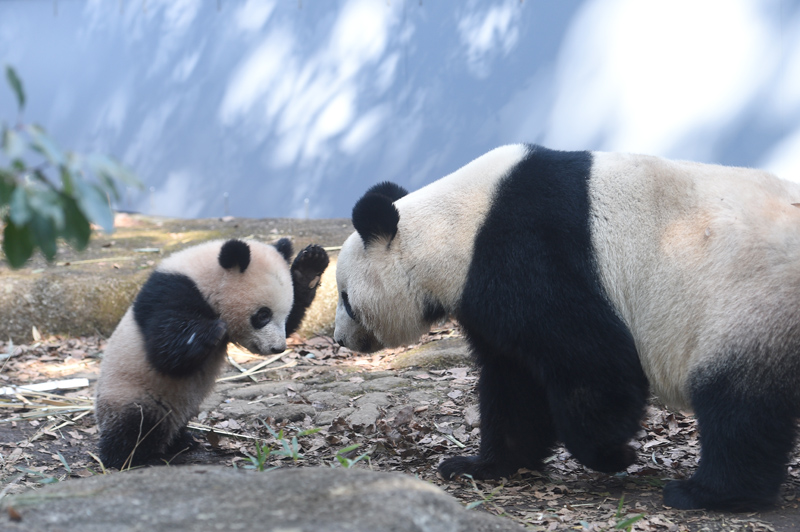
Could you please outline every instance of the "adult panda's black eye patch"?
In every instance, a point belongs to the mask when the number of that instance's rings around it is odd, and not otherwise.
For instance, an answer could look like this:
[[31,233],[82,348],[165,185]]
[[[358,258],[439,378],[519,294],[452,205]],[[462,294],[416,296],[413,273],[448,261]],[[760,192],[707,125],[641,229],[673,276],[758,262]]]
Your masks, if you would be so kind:
[[341,292],[341,296],[345,310],[349,317],[354,321],[358,321],[355,316],[350,304],[347,292]]
[[270,308],[266,307],[261,307],[256,313],[251,316],[250,321],[254,329],[260,329],[267,325],[271,321],[273,314]]

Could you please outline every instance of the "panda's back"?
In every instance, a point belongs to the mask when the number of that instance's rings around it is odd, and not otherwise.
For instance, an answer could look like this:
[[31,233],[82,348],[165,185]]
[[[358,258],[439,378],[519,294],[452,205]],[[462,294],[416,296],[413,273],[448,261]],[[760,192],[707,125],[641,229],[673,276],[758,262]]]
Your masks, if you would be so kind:
[[[791,204],[800,202],[800,187],[762,171],[661,159],[647,156],[594,153],[590,189],[593,241],[600,275],[610,299],[632,331],[646,373],[656,392],[665,402],[684,408],[689,407],[688,382],[694,370],[712,362],[721,364],[723,358],[788,357],[795,352],[786,345],[800,346],[797,325],[800,321],[800,210]],[[783,371],[797,365],[781,363]]]

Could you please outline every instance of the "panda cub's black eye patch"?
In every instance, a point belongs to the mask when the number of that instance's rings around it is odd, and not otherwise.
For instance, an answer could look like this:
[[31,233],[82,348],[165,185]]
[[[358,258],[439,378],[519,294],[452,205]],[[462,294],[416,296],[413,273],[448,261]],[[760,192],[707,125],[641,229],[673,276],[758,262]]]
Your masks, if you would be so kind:
[[346,312],[350,318],[354,321],[358,321],[355,316],[353,311],[350,305],[348,296],[347,292],[341,292],[341,296]]
[[254,329],[260,329],[267,325],[271,321],[273,313],[270,308],[266,307],[261,307],[256,313],[251,316],[250,321]]

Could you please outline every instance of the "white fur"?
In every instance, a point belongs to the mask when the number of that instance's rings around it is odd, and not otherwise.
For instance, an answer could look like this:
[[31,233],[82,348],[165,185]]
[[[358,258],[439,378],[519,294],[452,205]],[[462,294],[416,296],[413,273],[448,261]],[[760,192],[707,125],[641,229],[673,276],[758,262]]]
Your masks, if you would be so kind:
[[[293,288],[289,265],[273,246],[249,240],[251,259],[248,268],[242,273],[237,265],[227,271],[219,265],[218,258],[223,240],[208,242],[182,250],[163,260],[156,270],[165,273],[179,273],[191,278],[210,305],[225,323],[231,340],[255,352],[269,353],[274,349],[285,349],[285,322],[293,304]],[[135,320],[132,307],[127,311],[109,340],[105,350],[96,392],[96,414],[101,433],[107,424],[111,426],[117,413],[134,404],[152,405],[155,400],[171,413],[163,420],[173,435],[195,416],[202,400],[212,389],[225,357],[226,344],[221,344],[202,366],[188,376],[177,378],[166,375],[154,369],[148,361],[142,332]],[[273,320],[260,330],[254,330],[250,323],[250,316],[263,306],[267,306],[273,310]]]
[[[800,343],[797,331],[792,339],[785,336],[800,325],[800,210],[791,204],[800,202],[800,187],[762,171],[660,159],[648,156],[595,153],[590,192],[593,213],[592,232],[599,269],[610,300],[631,330],[652,389],[663,401],[676,407],[689,408],[687,378],[698,365],[711,364],[722,349],[747,341]],[[783,361],[784,370],[793,365]],[[773,364],[777,361],[754,361]]]
[[429,327],[422,318],[426,295],[433,295],[448,313],[455,309],[461,296],[472,254],[473,239],[491,204],[492,191],[498,180],[506,175],[527,153],[525,145],[508,145],[491,151],[449,175],[395,202],[400,215],[397,235],[387,248],[386,243],[377,242],[366,248],[357,232],[353,233],[342,246],[337,265],[337,281],[339,292],[347,292],[352,308],[357,309],[360,324],[353,321],[346,313],[341,297],[337,306],[335,336],[336,340],[363,351],[375,350],[383,346],[395,346],[416,341]]
[[[715,364],[730,350],[741,346],[742,356],[761,356],[760,352],[787,353],[793,360],[743,360],[766,371],[800,373],[800,362],[788,346],[800,345],[800,209],[791,204],[800,202],[800,185],[785,182],[763,171],[667,160],[651,156],[595,153],[589,190],[592,211],[591,230],[601,280],[614,307],[632,332],[645,371],[653,389],[667,404],[689,408],[687,378],[697,366]],[[458,305],[473,251],[473,240],[488,211],[496,182],[520,161],[528,148],[518,145],[496,149],[446,177],[396,201],[400,215],[399,230],[389,246],[377,243],[366,248],[357,232],[350,236],[338,257],[337,278],[340,292],[346,292],[360,323],[350,320],[340,299],[337,309],[335,339],[350,347],[367,351],[416,341],[428,326],[422,319],[425,295],[433,296],[451,313]],[[753,354],[753,341],[762,346],[775,346]]]

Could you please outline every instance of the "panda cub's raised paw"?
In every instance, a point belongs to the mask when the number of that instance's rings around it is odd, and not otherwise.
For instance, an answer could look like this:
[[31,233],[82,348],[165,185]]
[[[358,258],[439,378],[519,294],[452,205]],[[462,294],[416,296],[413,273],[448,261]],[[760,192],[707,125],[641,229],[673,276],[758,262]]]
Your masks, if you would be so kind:
[[291,268],[293,278],[295,283],[300,283],[302,288],[310,290],[314,290],[318,285],[322,274],[329,264],[329,258],[326,251],[320,245],[312,244],[301,250],[293,262]]

